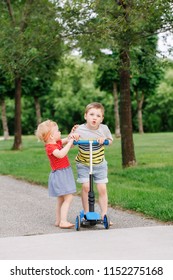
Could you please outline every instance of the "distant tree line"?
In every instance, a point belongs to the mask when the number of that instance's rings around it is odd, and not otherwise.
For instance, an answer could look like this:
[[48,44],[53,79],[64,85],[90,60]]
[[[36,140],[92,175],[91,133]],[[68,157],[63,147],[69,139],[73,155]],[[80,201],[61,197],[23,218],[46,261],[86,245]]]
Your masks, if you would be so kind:
[[[73,125],[84,121],[83,114],[86,104],[95,101],[101,102],[105,107],[106,112],[104,122],[108,124],[113,134],[115,133],[114,95],[113,96],[114,84],[111,80],[111,72],[104,72],[98,65],[83,60],[78,56],[67,56],[63,65],[54,75],[54,80],[32,81],[29,78],[23,81],[24,94],[22,98],[22,133],[25,135],[33,134],[37,124],[42,120],[52,118],[58,122],[63,134],[68,133]],[[161,67],[155,75],[147,77],[152,84],[152,78],[157,80],[157,86],[153,85],[154,86],[145,90],[147,95],[144,101],[142,110],[143,126],[143,132],[160,132],[173,131],[173,62],[169,61],[164,65],[162,59],[159,59]],[[138,103],[135,90],[136,80],[136,76],[132,77],[132,85],[134,85],[131,90],[132,98],[132,111],[133,131],[137,133],[140,132],[138,118]],[[6,113],[8,124],[9,134],[14,136],[14,103],[12,98],[8,97],[6,99]],[[39,113],[36,114],[35,98],[32,97],[34,92],[38,92],[39,98]],[[1,90],[9,92],[13,90],[12,85],[4,85],[3,90],[1,85]],[[3,135],[2,121],[0,124],[0,134]],[[119,104],[119,90],[117,93]],[[1,113],[2,115],[2,106]]]

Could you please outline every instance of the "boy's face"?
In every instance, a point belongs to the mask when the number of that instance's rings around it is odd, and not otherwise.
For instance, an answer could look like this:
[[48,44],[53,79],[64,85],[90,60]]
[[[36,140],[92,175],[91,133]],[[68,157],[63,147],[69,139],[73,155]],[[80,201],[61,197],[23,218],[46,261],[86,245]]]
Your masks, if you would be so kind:
[[87,113],[85,113],[84,117],[87,123],[88,128],[93,129],[98,129],[98,128],[100,124],[103,120],[104,117],[103,116],[102,110],[100,109],[95,108],[91,108]]

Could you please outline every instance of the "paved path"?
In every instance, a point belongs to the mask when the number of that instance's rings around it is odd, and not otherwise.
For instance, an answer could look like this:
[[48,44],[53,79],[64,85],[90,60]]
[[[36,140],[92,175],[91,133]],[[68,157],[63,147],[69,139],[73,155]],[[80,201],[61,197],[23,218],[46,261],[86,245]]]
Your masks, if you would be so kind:
[[[60,229],[54,226],[56,199],[48,197],[47,189],[41,186],[35,185],[7,176],[0,176],[0,259],[80,259],[139,259],[173,259],[173,226],[162,223],[131,212],[109,208],[108,214],[115,225],[106,231],[102,225],[83,229],[78,233],[75,229],[65,230]],[[76,195],[72,204],[69,215],[69,220],[73,223],[81,208],[81,198]],[[98,205],[96,203],[96,211],[99,211]]]
[[[63,230],[54,226],[55,218],[56,198],[50,198],[48,195],[47,189],[41,186],[31,184],[24,181],[18,180],[8,176],[0,176],[0,222],[0,237],[34,235],[38,234],[59,233],[66,232],[68,230]],[[145,218],[144,216],[124,211],[109,208],[108,214],[115,225],[112,228],[127,228],[149,226],[154,226],[163,225],[163,223],[150,219]],[[75,196],[69,212],[69,221],[74,222],[76,217],[82,208],[80,196]],[[93,228],[103,229],[102,225],[98,225]],[[100,211],[98,206],[96,203],[96,211]],[[69,231],[74,231],[74,229],[70,229]]]

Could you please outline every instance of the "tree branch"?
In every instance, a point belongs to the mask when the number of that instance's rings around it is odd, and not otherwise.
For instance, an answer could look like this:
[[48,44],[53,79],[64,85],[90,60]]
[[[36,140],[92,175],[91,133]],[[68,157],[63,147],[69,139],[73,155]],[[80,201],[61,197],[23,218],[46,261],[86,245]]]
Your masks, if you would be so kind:
[[24,31],[27,26],[27,22],[26,20],[30,13],[31,13],[32,9],[27,8],[28,5],[28,7],[33,4],[34,0],[28,0],[25,4],[25,6],[21,22],[20,27],[22,32]]
[[7,6],[9,13],[11,19],[13,24],[15,24],[15,20],[13,14],[12,6],[11,5],[11,1],[10,0],[6,0]]

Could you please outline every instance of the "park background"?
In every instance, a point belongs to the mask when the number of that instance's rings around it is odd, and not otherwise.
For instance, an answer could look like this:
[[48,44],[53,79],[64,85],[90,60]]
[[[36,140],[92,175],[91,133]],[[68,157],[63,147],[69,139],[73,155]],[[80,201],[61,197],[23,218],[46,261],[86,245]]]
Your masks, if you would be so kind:
[[[0,144],[0,174],[12,175],[16,177],[47,186],[47,177],[50,170],[44,151],[42,143],[37,143],[33,133],[40,122],[47,119],[52,119],[58,123],[62,134],[66,135],[76,123],[80,124],[84,121],[83,116],[85,106],[89,103],[94,101],[101,102],[105,108],[105,116],[104,121],[109,127],[114,137],[114,144],[106,150],[106,156],[109,163],[109,203],[114,207],[120,207],[137,211],[146,215],[168,222],[173,221],[173,212],[172,173],[173,169],[172,156],[173,102],[173,63],[171,58],[166,58],[158,49],[158,34],[170,31],[172,35],[173,25],[172,1],[91,1],[54,1],[42,0],[34,1],[30,0],[20,1],[7,0],[0,3],[1,12],[0,17],[1,28],[0,33],[1,42],[0,49],[0,100],[2,121],[0,125],[0,134],[3,140]],[[74,148],[69,154],[75,172],[74,160],[76,151]],[[167,52],[172,52],[172,45]]]

